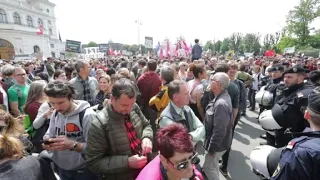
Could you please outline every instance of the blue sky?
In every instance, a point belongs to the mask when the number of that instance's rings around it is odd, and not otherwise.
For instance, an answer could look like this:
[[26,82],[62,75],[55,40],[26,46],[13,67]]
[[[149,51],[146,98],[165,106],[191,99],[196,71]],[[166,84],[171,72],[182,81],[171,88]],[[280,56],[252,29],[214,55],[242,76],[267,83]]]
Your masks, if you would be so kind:
[[273,33],[282,29],[285,25],[285,21],[288,11],[298,4],[299,0],[196,0],[124,0],[92,0],[88,1],[82,0],[49,0],[56,4],[55,12],[57,20],[57,25],[63,40],[67,39],[76,40],[86,43],[90,41],[94,41],[98,43],[105,43],[109,41],[131,44],[136,44],[138,41],[138,25],[134,22],[138,19],[143,23],[140,27],[140,43],[144,43],[144,36],[150,36],[154,38],[154,45],[165,38],[169,38],[172,42],[181,35],[185,37],[188,44],[192,43],[194,38],[198,38],[204,43],[208,40],[219,39],[221,40],[234,32],[253,33],[259,33],[263,35],[267,33]]

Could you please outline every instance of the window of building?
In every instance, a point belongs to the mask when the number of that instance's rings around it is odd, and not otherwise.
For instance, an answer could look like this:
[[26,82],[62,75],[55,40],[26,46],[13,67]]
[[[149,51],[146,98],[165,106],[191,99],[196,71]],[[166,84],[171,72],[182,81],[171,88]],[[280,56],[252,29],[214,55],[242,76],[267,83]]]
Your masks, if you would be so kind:
[[54,44],[51,44],[51,48],[54,48]]
[[49,20],[48,19],[48,24],[51,25],[51,21]]
[[33,27],[33,20],[31,16],[27,16],[27,24],[29,27]]
[[38,24],[40,27],[40,24],[43,28],[43,20],[39,18],[38,19]]
[[21,20],[20,16],[16,11],[13,15],[14,23],[17,24],[21,25]]
[[0,23],[7,23],[7,19],[6,12],[2,9],[0,9]]
[[55,52],[51,52],[53,58],[55,58]]
[[53,35],[52,29],[50,27],[49,30],[49,35]]

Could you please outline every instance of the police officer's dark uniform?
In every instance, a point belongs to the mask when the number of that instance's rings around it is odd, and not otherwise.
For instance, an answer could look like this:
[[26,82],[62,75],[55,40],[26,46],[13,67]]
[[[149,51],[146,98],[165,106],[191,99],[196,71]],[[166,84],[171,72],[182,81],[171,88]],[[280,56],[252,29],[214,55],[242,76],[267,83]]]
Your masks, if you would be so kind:
[[[300,84],[296,84],[290,87],[286,87],[280,84],[277,88],[276,93],[277,95],[275,99],[276,102],[272,109],[272,114],[274,118],[282,128],[281,130],[275,130],[275,137],[276,147],[282,147],[286,145],[286,144],[293,138],[284,134],[285,130],[289,128],[293,132],[302,132],[305,128],[309,126],[307,122],[304,118],[304,113],[308,103],[308,95],[313,91],[314,87],[302,83]],[[304,73],[304,68],[297,66],[293,66],[284,72],[283,76],[288,73]]]
[[[273,95],[273,101],[271,106],[264,106],[260,105],[260,112],[259,116],[264,110],[270,110],[273,106],[275,104],[275,100],[277,95],[277,91],[278,86],[282,86],[284,87],[283,81],[283,77],[281,77],[274,79],[270,79],[270,80],[265,87],[265,89],[263,90],[271,92]],[[267,142],[263,142],[259,144],[261,145],[265,145],[265,144],[273,146],[275,146],[275,140],[274,136],[266,132],[266,136],[260,136],[265,139],[266,139]],[[278,64],[271,68],[269,68],[269,73],[276,71],[280,71],[282,72],[284,71],[284,67],[282,65]]]
[[[313,131],[311,132],[298,133],[299,137],[294,139],[290,141],[286,147],[282,152],[280,161],[271,179],[274,180],[319,180],[320,178],[320,131]],[[313,93],[309,96],[309,100],[308,111],[312,111],[317,114],[320,114],[320,94],[318,91],[317,93]],[[314,120],[320,122],[320,119]]]

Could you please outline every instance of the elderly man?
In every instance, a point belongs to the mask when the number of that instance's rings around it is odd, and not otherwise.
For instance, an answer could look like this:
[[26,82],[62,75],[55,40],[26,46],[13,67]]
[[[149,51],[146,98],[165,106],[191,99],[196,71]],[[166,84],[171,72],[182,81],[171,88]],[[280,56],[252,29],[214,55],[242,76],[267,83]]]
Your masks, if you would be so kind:
[[89,102],[92,107],[94,105],[95,93],[96,89],[97,91],[98,84],[97,80],[93,77],[89,77],[91,69],[89,62],[81,60],[80,60],[76,62],[75,67],[76,70],[78,74],[77,77],[74,78],[70,80],[70,83],[75,87],[76,91],[76,98],[74,99],[80,100],[84,100]]
[[160,127],[163,127],[174,122],[183,124],[189,131],[190,137],[193,141],[195,143],[204,139],[205,131],[204,126],[199,119],[188,105],[190,96],[188,92],[187,82],[180,80],[175,80],[168,84],[168,95],[171,101],[161,114],[158,122]]
[[149,122],[144,116],[137,104],[135,104],[137,93],[136,85],[131,80],[124,78],[122,78],[115,82],[112,91],[112,96],[110,102],[105,106],[103,110],[99,111],[93,120],[88,134],[87,147],[87,164],[88,168],[97,173],[101,174],[103,180],[131,180],[135,179],[139,172],[147,163],[147,156],[152,150],[153,131]]
[[231,145],[232,138],[233,116],[231,99],[226,89],[229,86],[230,80],[227,74],[219,72],[214,75],[211,79],[210,86],[211,90],[215,96],[215,99],[210,102],[207,107],[205,118],[205,122],[206,136],[204,145],[206,151],[205,160],[203,168],[205,174],[209,180],[219,180],[219,164],[218,162],[221,158],[225,151],[229,149]]

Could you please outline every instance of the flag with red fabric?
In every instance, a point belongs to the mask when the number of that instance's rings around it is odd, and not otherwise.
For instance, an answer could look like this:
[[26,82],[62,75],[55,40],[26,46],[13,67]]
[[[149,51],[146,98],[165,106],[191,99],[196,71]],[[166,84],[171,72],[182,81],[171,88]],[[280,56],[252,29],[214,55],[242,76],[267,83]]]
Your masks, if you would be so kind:
[[40,24],[37,31],[37,35],[43,35],[43,28],[41,24]]

